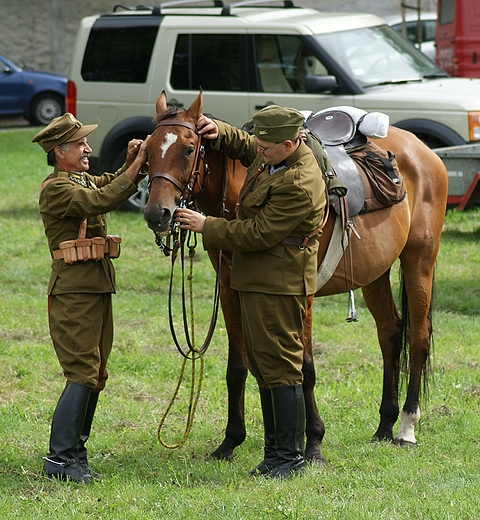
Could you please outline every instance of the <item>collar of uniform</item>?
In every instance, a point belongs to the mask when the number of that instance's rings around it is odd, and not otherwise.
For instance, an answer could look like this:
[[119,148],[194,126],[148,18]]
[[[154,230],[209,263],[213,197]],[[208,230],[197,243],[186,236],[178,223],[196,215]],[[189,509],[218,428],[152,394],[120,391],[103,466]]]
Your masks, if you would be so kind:
[[272,175],[281,170],[285,168],[286,168],[287,165],[286,160],[283,160],[282,162],[276,165],[270,165],[269,168],[269,174]]
[[83,172],[68,172],[68,179],[73,181],[83,186],[83,187],[87,187],[87,182],[86,180]]
[[290,155],[285,159],[286,166],[289,167],[293,164],[298,161],[301,156],[305,153],[305,148],[309,149],[308,148],[308,146],[304,143],[302,139],[300,139],[300,143],[296,150]]

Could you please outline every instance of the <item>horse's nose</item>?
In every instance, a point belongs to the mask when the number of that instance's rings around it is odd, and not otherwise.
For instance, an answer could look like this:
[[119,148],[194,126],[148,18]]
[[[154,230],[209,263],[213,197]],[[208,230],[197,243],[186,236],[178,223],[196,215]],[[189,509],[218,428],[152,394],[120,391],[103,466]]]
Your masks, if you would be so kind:
[[146,206],[144,213],[144,218],[146,221],[148,226],[152,231],[157,232],[162,232],[168,230],[171,224],[172,212],[167,208],[157,205],[153,206]]

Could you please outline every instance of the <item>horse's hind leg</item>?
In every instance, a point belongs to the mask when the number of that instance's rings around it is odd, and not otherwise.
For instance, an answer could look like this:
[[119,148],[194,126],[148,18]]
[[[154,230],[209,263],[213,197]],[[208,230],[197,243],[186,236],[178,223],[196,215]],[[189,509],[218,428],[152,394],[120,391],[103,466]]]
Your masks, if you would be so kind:
[[408,319],[409,325],[407,338],[409,347],[409,376],[406,401],[403,407],[400,426],[396,438],[396,442],[401,445],[416,445],[415,429],[420,419],[420,412],[419,403],[423,377],[426,388],[432,331],[431,314],[431,304],[434,266],[436,255],[436,248],[430,248],[426,242],[423,251],[405,249],[401,256],[402,269],[404,274],[404,290],[407,296],[401,311],[404,316],[408,313]]
[[382,398],[380,408],[380,422],[377,430],[373,436],[373,440],[393,440],[393,427],[399,415],[398,391],[400,364],[402,322],[393,299],[390,281],[390,269],[378,279],[362,289],[365,302],[375,321],[377,328],[378,340],[381,348],[383,360],[383,383]]
[[325,426],[319,414],[314,393],[315,381],[316,380],[312,349],[312,308],[313,296],[308,302],[304,320],[302,336],[302,343],[304,347],[304,360],[302,369],[304,377],[303,387],[306,410],[306,436],[305,459],[313,462],[325,463],[325,459],[321,453],[320,447],[325,431]]

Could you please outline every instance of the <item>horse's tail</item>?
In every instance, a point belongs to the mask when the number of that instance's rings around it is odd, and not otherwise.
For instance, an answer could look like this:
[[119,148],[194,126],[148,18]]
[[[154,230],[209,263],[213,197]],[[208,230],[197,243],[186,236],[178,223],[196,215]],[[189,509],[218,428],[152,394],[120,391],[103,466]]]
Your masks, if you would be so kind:
[[[410,324],[410,320],[408,304],[408,297],[406,289],[405,281],[402,269],[400,269],[400,294],[399,298],[401,303],[401,338],[400,367],[402,376],[402,383],[406,384],[408,379],[409,367],[410,360],[409,351],[408,333]],[[428,325],[428,336],[429,348],[425,362],[422,371],[422,377],[423,387],[421,393],[425,399],[428,399],[428,385],[430,377],[432,373],[431,360],[431,355],[433,351],[433,336],[432,311],[434,302],[435,272],[432,277],[430,304],[427,317]]]

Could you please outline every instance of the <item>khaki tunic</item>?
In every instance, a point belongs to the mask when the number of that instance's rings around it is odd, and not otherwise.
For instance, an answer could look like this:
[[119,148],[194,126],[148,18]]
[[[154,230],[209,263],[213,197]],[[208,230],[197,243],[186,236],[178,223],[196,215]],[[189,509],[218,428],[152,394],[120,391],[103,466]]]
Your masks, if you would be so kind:
[[[230,221],[212,217],[206,217],[203,233],[203,244],[205,249],[220,249],[233,252],[231,278],[231,286],[240,292],[244,337],[250,369],[261,386],[270,387],[301,383],[302,379],[301,369],[303,352],[300,340],[303,314],[307,296],[316,292],[317,258],[318,243],[302,249],[296,246],[284,245],[280,242],[288,236],[304,237],[321,225],[326,205],[325,187],[321,171],[311,150],[302,142],[296,151],[286,159],[286,165],[271,174],[267,167],[251,184],[241,200],[239,210],[239,219]],[[253,137],[242,131],[216,120],[220,134],[211,147],[224,150],[229,157],[241,160],[248,169],[245,187],[262,165],[263,155],[259,154]],[[261,354],[255,354],[258,349],[257,341],[262,341]],[[275,296],[281,297],[283,303],[273,302]],[[270,299],[270,308],[278,308],[274,314],[267,307]],[[241,293],[249,293],[248,299]]]
[[[113,323],[110,294],[115,292],[115,269],[107,254],[103,260],[82,262],[70,265],[61,260],[53,260],[48,287],[50,332],[56,352],[68,383],[82,384],[98,391],[103,388],[107,375],[105,367],[113,342]],[[40,210],[50,251],[57,250],[61,241],[77,239],[82,218],[87,217],[87,238],[107,236],[105,213],[117,208],[138,189],[125,173],[125,166],[113,174],[94,176],[87,174],[73,174],[55,169],[42,185],[39,200]]]

